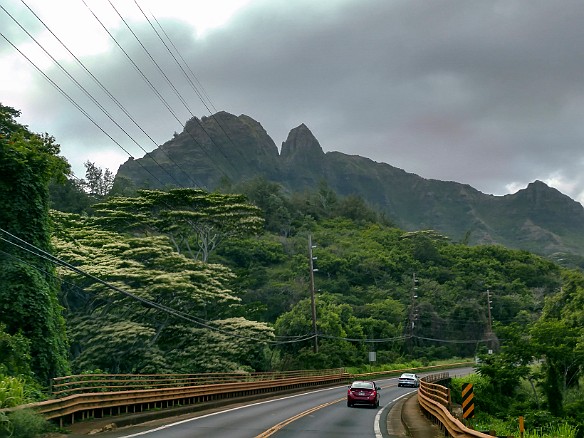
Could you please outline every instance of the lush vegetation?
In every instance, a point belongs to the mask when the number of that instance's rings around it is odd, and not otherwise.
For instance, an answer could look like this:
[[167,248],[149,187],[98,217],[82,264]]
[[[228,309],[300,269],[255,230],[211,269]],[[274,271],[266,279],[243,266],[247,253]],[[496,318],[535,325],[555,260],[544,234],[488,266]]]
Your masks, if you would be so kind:
[[[64,181],[69,169],[67,162],[58,155],[59,147],[51,136],[32,134],[26,127],[15,122],[20,112],[0,104],[0,230],[0,342],[0,408],[16,406],[37,397],[36,387],[48,384],[50,378],[69,372],[68,347],[64,320],[58,298],[59,284],[55,279],[55,268],[49,261],[31,252],[31,248],[22,242],[28,242],[40,251],[50,252],[49,192],[48,188],[50,181]],[[9,415],[0,412],[0,436],[29,437],[44,430],[46,425],[43,419],[28,411],[22,410]]]
[[[494,417],[522,415],[562,427],[583,425],[584,402],[580,388],[584,359],[584,276],[531,253],[492,245],[474,246],[453,242],[433,230],[409,232],[396,228],[357,196],[339,197],[323,183],[312,192],[289,194],[273,183],[259,179],[212,194],[197,189],[139,190],[86,162],[86,180],[75,180],[52,137],[35,135],[15,121],[18,111],[0,106],[0,263],[4,275],[0,279],[0,383],[16,377],[25,387],[42,389],[53,376],[99,370],[115,373],[183,373],[341,367],[368,367],[369,352],[376,351],[377,364],[420,363],[483,354],[476,385],[485,389],[476,399],[480,410]],[[311,275],[314,280],[317,331],[312,330]],[[27,394],[26,401],[42,398],[42,390]],[[308,254],[314,257],[311,273]]]

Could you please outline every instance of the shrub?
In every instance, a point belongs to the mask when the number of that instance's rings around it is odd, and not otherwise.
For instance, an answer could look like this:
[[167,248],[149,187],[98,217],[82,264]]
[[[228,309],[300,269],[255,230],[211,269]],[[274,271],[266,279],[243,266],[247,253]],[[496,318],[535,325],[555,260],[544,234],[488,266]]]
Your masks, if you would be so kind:
[[21,438],[30,438],[38,436],[44,432],[48,432],[51,428],[50,423],[39,414],[27,409],[20,409],[12,412],[7,415],[4,415],[4,419],[0,418],[0,437]]
[[0,408],[8,408],[17,406],[25,402],[24,382],[22,379],[15,377],[6,377],[0,375]]

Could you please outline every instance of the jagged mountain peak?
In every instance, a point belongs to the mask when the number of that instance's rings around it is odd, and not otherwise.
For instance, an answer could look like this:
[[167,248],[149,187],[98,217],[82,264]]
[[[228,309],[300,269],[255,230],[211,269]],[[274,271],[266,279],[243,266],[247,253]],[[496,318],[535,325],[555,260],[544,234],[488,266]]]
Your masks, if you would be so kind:
[[285,142],[283,142],[281,152],[281,157],[285,159],[301,160],[312,159],[324,156],[324,152],[318,141],[308,127],[303,122],[302,124],[291,130]]
[[541,181],[535,181],[516,193],[502,196],[487,195],[461,183],[426,179],[384,163],[378,163],[363,157],[335,152],[324,152],[320,144],[304,122],[291,130],[280,151],[259,122],[246,115],[238,116],[222,111],[212,116],[193,118],[186,123],[184,131],[142,158],[128,161],[121,166],[116,177],[127,178],[137,187],[191,186],[195,179],[199,186],[213,191],[226,180],[235,184],[259,177],[280,184],[288,193],[314,189],[323,181],[340,196],[356,195],[384,213],[398,226],[406,230],[434,229],[456,240],[464,237],[470,243],[496,243],[546,254],[560,252],[584,255],[584,209],[582,205]]
[[562,203],[569,205],[578,204],[578,203],[568,196],[556,189],[539,180],[535,180],[527,185],[526,189],[522,189],[512,195],[507,195],[513,198],[520,199],[524,199],[535,207],[542,207],[544,208],[549,207],[549,202],[554,202],[555,204]]

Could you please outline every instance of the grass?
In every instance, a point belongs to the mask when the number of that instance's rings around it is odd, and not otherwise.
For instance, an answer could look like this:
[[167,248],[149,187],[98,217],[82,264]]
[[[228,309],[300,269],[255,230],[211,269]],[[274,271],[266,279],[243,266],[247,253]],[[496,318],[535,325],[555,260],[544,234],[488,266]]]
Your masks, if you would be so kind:
[[[487,416],[481,416],[476,420],[469,422],[474,430],[485,431],[495,430],[497,436],[509,436],[518,437],[520,436],[518,419],[502,420]],[[523,436],[525,438],[576,438],[577,434],[577,427],[566,423],[552,424],[548,427],[539,427],[531,429],[526,429]]]

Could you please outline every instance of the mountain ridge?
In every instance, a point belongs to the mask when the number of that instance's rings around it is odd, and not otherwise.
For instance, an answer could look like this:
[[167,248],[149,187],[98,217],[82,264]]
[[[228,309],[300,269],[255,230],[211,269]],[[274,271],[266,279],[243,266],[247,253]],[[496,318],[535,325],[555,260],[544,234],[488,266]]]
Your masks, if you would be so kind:
[[199,187],[214,190],[227,180],[238,183],[260,176],[269,181],[276,182],[289,192],[312,190],[323,181],[340,196],[359,195],[375,208],[383,212],[400,227],[406,230],[434,229],[456,241],[467,240],[471,244],[485,244],[496,243],[545,255],[564,252],[584,256],[584,207],[563,193],[537,180],[515,193],[498,196],[483,193],[467,184],[425,178],[388,164],[357,155],[349,155],[336,151],[325,152],[308,127],[303,123],[291,130],[280,151],[260,123],[246,115],[237,116],[222,111],[210,116],[190,119],[182,132],[142,158],[128,160],[119,168],[116,178],[126,177],[137,187],[160,188],[170,186]]

